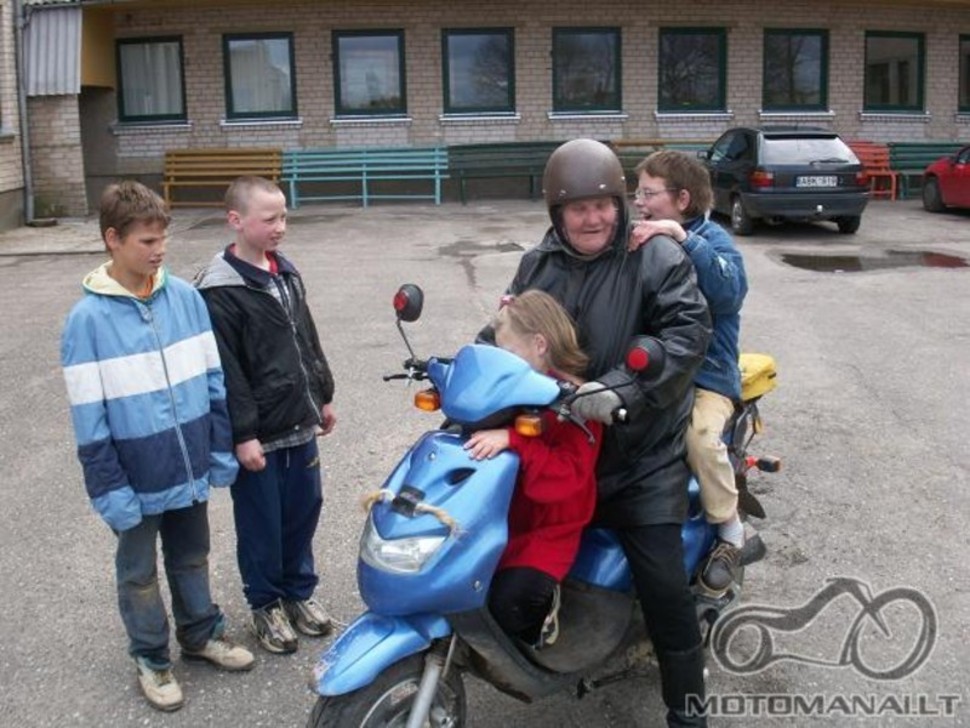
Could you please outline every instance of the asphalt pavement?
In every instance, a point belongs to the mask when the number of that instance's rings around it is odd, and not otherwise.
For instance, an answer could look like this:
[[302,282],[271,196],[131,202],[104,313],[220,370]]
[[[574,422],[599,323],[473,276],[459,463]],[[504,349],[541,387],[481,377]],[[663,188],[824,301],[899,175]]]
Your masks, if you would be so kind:
[[[769,516],[757,525],[769,548],[767,559],[747,571],[743,601],[783,616],[767,641],[774,658],[752,673],[710,657],[708,687],[716,714],[710,725],[801,726],[806,724],[904,726],[969,725],[970,593],[968,568],[970,355],[970,267],[970,213],[928,214],[915,201],[871,202],[858,235],[840,236],[829,223],[768,227],[739,240],[751,285],[743,316],[742,348],[776,356],[779,386],[762,400],[765,429],[755,450],[783,458],[784,471],[752,480]],[[115,599],[112,534],[89,507],[76,459],[58,353],[63,318],[80,294],[80,278],[105,259],[95,220],[74,220],[46,229],[23,228],[0,235],[0,504],[0,723],[6,726],[302,726],[315,702],[306,681],[325,640],[303,639],[298,654],[280,657],[260,652],[245,628],[247,611],[239,586],[229,494],[216,491],[210,506],[212,591],[231,621],[230,635],[259,654],[254,672],[235,676],[175,659],[187,702],[181,711],[163,716],[140,697]],[[541,202],[487,200],[443,205],[308,206],[293,213],[284,249],[305,275],[314,315],[337,382],[337,431],[323,441],[325,512],[314,544],[322,580],[318,595],[343,625],[362,610],[355,580],[357,544],[363,519],[360,499],[377,488],[413,439],[438,421],[410,406],[411,391],[399,382],[381,383],[407,355],[394,325],[390,299],[400,282],[416,282],[426,290],[424,316],[408,330],[419,355],[448,354],[469,341],[493,311],[523,251],[538,242],[548,222]],[[566,694],[528,706],[468,678],[470,726],[488,728],[519,726],[655,726],[661,714],[658,677],[652,675],[602,688],[580,701]],[[176,213],[168,257],[172,272],[188,278],[229,239],[220,214],[210,210]],[[892,665],[904,666],[888,677],[878,671]]]

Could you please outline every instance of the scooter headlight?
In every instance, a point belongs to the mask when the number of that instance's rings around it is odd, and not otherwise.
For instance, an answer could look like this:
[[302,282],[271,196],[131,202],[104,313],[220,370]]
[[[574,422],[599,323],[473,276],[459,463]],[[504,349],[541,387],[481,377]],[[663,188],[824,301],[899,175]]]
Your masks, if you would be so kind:
[[360,555],[364,562],[375,568],[387,571],[403,573],[417,573],[446,540],[447,536],[425,536],[396,539],[385,539],[380,536],[371,519],[368,519],[361,542]]

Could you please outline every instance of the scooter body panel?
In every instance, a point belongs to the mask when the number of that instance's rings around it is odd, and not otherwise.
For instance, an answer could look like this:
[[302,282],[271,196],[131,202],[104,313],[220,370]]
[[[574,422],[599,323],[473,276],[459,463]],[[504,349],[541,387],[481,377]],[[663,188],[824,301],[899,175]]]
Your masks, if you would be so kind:
[[[599,587],[615,591],[628,592],[634,588],[631,571],[617,534],[613,530],[602,528],[589,528],[584,532],[579,552],[570,573],[570,578]],[[689,503],[689,515],[682,528],[682,535],[685,567],[689,578],[693,575],[709,552],[716,537],[716,527],[706,521],[700,502],[699,487],[695,478],[691,478],[688,491]]]
[[383,671],[395,663],[411,655],[427,649],[433,639],[447,637],[452,631],[448,622],[441,615],[427,614],[413,614],[406,618],[392,617],[365,612],[349,626],[321,657],[313,671],[313,688],[319,695],[328,696],[345,694],[370,684]]
[[383,487],[397,495],[404,485],[421,492],[422,503],[441,510],[458,525],[453,532],[432,513],[415,513],[412,517],[385,505],[373,508],[368,527],[376,529],[381,538],[388,540],[425,536],[446,536],[445,542],[419,571],[411,573],[395,572],[376,567],[363,559],[358,561],[358,586],[364,602],[376,613],[387,615],[406,615],[425,612],[448,613],[469,611],[484,606],[492,575],[505,548],[508,535],[507,514],[518,471],[519,457],[508,450],[489,460],[473,461],[463,448],[464,438],[448,432],[432,432],[423,436],[401,462]]

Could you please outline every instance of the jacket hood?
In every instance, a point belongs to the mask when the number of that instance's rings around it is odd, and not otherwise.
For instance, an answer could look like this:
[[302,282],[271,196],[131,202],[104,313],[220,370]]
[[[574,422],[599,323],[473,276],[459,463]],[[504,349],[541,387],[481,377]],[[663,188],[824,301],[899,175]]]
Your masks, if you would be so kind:
[[[271,281],[270,273],[235,256],[232,251],[233,244],[231,244],[222,251],[216,254],[210,263],[197,274],[194,280],[194,284],[199,290],[227,286],[244,286],[251,283],[261,288],[267,287]],[[296,269],[284,256],[277,252],[275,254],[280,274],[296,274]]]
[[193,282],[196,288],[201,290],[227,286],[244,286],[246,282],[242,275],[225,259],[225,252],[220,250],[209,263],[196,274]]
[[[82,287],[87,293],[105,296],[117,296],[133,298],[138,298],[132,292],[125,288],[107,272],[113,262],[107,261],[85,276],[82,282]],[[151,297],[164,288],[167,282],[168,275],[166,267],[161,267],[154,277]]]

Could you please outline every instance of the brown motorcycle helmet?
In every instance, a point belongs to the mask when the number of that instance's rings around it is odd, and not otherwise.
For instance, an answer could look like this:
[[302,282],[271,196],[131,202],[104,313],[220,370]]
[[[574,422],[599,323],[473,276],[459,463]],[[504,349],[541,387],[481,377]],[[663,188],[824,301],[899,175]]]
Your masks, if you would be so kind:
[[626,196],[626,183],[621,163],[613,151],[606,145],[596,140],[584,138],[566,142],[554,150],[547,162],[543,177],[543,192],[546,204],[554,221],[556,217],[552,212],[558,207],[568,202],[581,199],[608,196],[624,201]]

